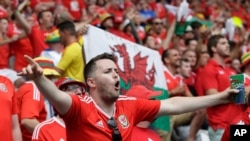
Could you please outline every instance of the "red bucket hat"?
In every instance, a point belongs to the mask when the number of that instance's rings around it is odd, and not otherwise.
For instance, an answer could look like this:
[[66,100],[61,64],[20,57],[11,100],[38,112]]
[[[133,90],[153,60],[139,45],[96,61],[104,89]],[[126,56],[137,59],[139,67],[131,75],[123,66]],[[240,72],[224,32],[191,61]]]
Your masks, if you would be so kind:
[[63,78],[58,79],[55,83],[56,86],[61,90],[66,87],[68,86],[66,85],[76,84],[80,86],[84,89],[85,92],[86,88],[86,85],[83,83],[79,81],[75,80],[72,78],[67,77],[63,77]]

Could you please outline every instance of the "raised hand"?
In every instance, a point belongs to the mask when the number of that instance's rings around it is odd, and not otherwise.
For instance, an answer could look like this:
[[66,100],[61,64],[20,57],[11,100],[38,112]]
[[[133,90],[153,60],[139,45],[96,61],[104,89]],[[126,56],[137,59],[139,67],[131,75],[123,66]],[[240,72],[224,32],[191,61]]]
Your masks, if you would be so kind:
[[42,76],[43,74],[43,70],[36,61],[31,58],[30,56],[26,55],[24,57],[29,63],[29,65],[28,66],[23,68],[22,70],[23,71],[17,74],[20,76],[24,76],[32,80],[33,80]]

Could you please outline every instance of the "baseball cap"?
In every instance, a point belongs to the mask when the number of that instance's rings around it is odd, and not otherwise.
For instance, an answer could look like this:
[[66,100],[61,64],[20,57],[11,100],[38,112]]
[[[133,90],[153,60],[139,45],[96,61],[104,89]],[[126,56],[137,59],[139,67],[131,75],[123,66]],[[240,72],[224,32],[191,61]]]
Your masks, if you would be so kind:
[[55,69],[55,68],[54,64],[52,60],[44,57],[38,57],[34,59],[42,68],[43,70],[43,74],[46,75],[60,76],[60,75]]
[[86,85],[82,82],[81,82],[69,77],[64,77],[59,79],[55,82],[55,85],[61,90],[69,85],[74,84],[76,84],[80,86],[85,90],[86,90]]
[[250,52],[247,52],[241,56],[241,68],[242,68],[248,64],[250,63]]
[[60,38],[59,31],[58,30],[54,30],[53,32],[47,34],[45,40],[45,42],[49,43],[53,43],[60,42]]
[[125,95],[126,96],[137,97],[135,98],[149,99],[153,98],[153,97],[161,95],[162,92],[160,91],[153,91],[148,89],[142,85],[137,85],[133,86],[129,89]]

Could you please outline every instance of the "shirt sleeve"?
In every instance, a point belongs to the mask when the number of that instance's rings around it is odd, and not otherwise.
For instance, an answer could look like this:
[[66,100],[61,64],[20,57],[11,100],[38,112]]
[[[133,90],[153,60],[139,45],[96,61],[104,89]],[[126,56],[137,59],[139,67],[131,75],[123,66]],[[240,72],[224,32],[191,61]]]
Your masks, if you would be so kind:
[[87,109],[89,108],[84,108],[86,109],[82,110],[81,109],[81,105],[80,107],[81,103],[80,98],[76,95],[70,95],[72,99],[72,104],[68,112],[64,115],[60,115],[64,120],[66,124],[67,122],[69,126],[70,125],[74,126],[74,123],[77,123],[74,121],[78,120],[77,118],[81,116],[79,116],[82,112],[84,113],[86,112],[83,110],[89,110]]
[[42,131],[43,127],[40,126],[43,124],[39,123],[41,124],[38,124],[35,128],[33,132],[31,141],[46,141],[47,140],[43,132],[42,133],[43,129]]
[[21,115],[21,119],[28,118],[38,118],[39,116],[39,114],[44,105],[43,100],[39,91],[36,87],[32,86],[32,88],[22,87],[22,88],[19,92],[22,96],[21,103],[22,101],[20,113]]
[[151,100],[141,99],[137,99],[135,102],[134,100],[136,108],[135,117],[135,122],[136,124],[142,121],[147,121],[151,122],[155,119],[158,112],[159,112],[160,106],[160,101],[158,100]]

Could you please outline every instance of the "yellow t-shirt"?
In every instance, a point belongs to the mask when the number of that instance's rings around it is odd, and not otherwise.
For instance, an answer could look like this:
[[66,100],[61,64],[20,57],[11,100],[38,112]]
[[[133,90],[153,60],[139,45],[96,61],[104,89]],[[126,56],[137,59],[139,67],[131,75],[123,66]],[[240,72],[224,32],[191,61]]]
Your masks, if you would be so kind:
[[82,48],[78,42],[74,42],[66,47],[62,55],[62,57],[57,67],[65,72],[62,75],[62,77],[68,77],[73,78],[79,81],[83,82],[84,80],[83,74],[84,68],[84,60],[82,52]]

